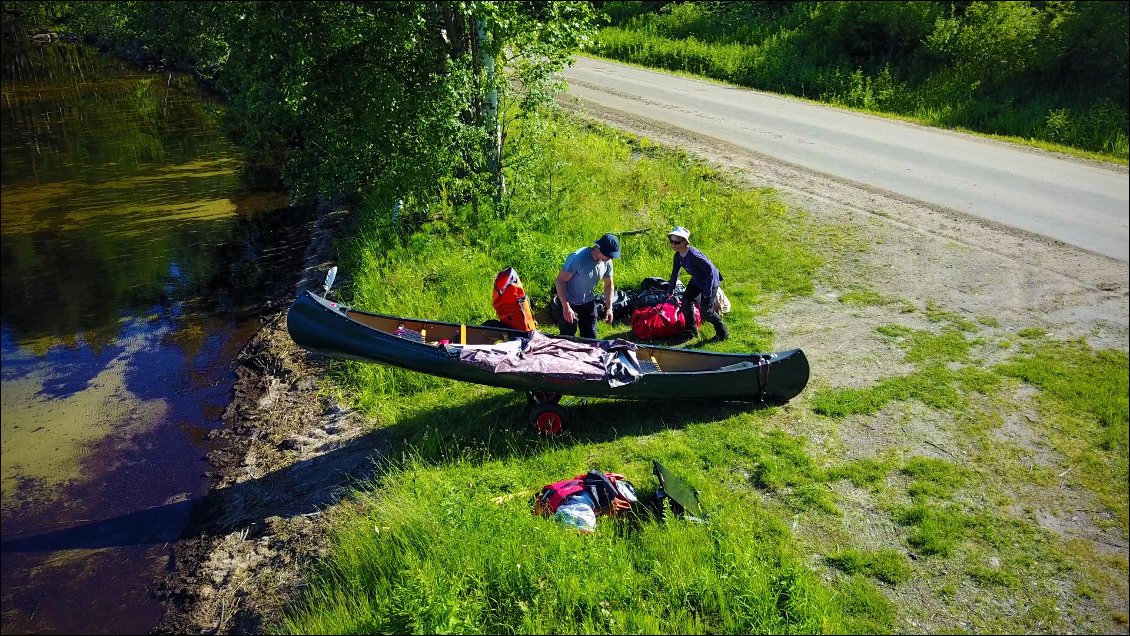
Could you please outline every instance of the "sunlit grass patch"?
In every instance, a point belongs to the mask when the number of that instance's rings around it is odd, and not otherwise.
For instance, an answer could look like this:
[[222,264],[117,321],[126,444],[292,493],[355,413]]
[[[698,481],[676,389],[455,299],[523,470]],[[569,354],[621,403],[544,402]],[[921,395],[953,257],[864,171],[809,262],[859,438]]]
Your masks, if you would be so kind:
[[968,362],[971,348],[971,343],[960,329],[952,327],[943,328],[941,332],[936,334],[928,331],[910,329],[899,325],[884,325],[877,328],[878,332],[890,339],[907,351],[906,360],[910,362]]
[[933,301],[929,301],[924,312],[925,316],[932,322],[947,322],[963,332],[977,332],[977,327],[973,322],[953,312],[944,309]]
[[896,521],[912,529],[907,540],[909,545],[923,555],[948,556],[965,537],[970,523],[968,517],[952,504],[941,507],[920,501],[908,506],[903,507],[896,512]]
[[839,297],[839,301],[845,305],[861,307],[866,306],[879,306],[891,304],[898,300],[884,296],[872,290],[866,289],[860,289],[846,292]]
[[828,513],[836,513],[835,494],[824,485],[824,474],[806,451],[803,439],[772,430],[766,434],[758,433],[751,434],[745,442],[728,436],[730,450],[742,450],[732,458],[739,469],[746,472],[754,486],[781,498],[785,504],[798,509],[815,509]]
[[901,551],[888,549],[872,552],[855,549],[849,549],[827,555],[824,560],[829,564],[849,574],[861,574],[873,577],[890,584],[895,585],[906,580],[911,575],[911,568],[907,558]]
[[816,392],[809,402],[815,413],[836,417],[843,417],[855,414],[871,414],[877,412],[888,403],[898,401],[917,400],[929,406],[940,409],[961,408],[965,403],[954,385],[957,377],[954,372],[941,365],[933,365],[904,376],[884,379],[869,389],[827,389]]
[[973,365],[972,351],[974,346],[981,344],[979,340],[969,340],[961,328],[953,325],[955,319],[949,314],[934,308],[935,317],[942,316],[951,323],[936,333],[893,324],[882,325],[876,329],[878,333],[887,338],[906,351],[906,360],[916,364],[917,369],[908,375],[883,379],[871,388],[826,389],[816,393],[811,402],[814,412],[836,417],[874,413],[890,402],[916,399],[931,407],[954,411],[963,409],[966,404],[963,394],[973,392],[992,394],[1000,387],[1000,376]]
[[995,368],[998,373],[1022,380],[1040,389],[1037,400],[1045,420],[1043,427],[1052,445],[1066,457],[1069,466],[1089,489],[1098,494],[1103,503],[1112,510],[1125,533],[1128,527],[1128,477],[1128,447],[1130,435],[1130,420],[1127,390],[1130,380],[1128,358],[1126,352],[1106,350],[1095,351],[1082,342],[1037,341],[1025,344],[1020,355]]
[[967,575],[979,582],[987,585],[1008,588],[1016,588],[1020,583],[1020,577],[1011,571],[998,567],[993,567],[983,564],[974,564],[966,570]]
[[[432,633],[455,631],[538,633],[583,633],[666,632],[693,633],[836,632],[881,633],[891,630],[893,606],[872,588],[856,581],[828,584],[808,568],[784,524],[761,504],[757,490],[727,487],[721,479],[736,456],[780,447],[785,441],[746,429],[746,435],[725,434],[725,428],[745,428],[732,420],[725,425],[709,423],[640,440],[622,439],[591,445],[551,445],[535,455],[514,447],[512,456],[493,459],[455,457],[436,463],[409,454],[399,466],[390,466],[362,497],[337,539],[334,555],[312,596],[283,626],[288,633]],[[593,465],[622,472],[634,480],[643,499],[655,494],[644,457],[653,457],[700,488],[711,512],[707,525],[641,513],[639,518],[599,519],[596,534],[587,536],[531,513],[530,497],[540,486]],[[702,438],[717,439],[727,453],[701,456],[695,449]]]
[[909,460],[902,469],[903,473],[909,476],[912,480],[908,488],[908,492],[912,498],[927,496],[942,499],[950,499],[956,491],[967,483],[969,479],[969,471],[953,463],[934,458],[916,456]]

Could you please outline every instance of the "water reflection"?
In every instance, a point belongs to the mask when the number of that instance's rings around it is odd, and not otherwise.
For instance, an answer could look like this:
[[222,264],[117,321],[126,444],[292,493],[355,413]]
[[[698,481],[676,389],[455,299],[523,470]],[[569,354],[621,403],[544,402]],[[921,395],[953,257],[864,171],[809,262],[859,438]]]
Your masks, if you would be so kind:
[[[258,325],[255,318],[263,300],[293,284],[311,215],[288,205],[275,182],[259,183],[247,175],[272,173],[248,167],[220,130],[218,104],[200,93],[189,76],[141,72],[81,46],[55,44],[39,48],[5,41],[2,54],[2,161],[0,165],[0,317],[3,537],[5,543],[198,497],[206,490],[203,433],[218,426],[233,383],[230,362]],[[166,564],[169,546],[129,545],[4,556],[3,563],[3,632],[96,633],[144,632],[155,626],[161,607],[144,592]],[[176,536],[187,517],[178,513],[153,520],[152,536]]]

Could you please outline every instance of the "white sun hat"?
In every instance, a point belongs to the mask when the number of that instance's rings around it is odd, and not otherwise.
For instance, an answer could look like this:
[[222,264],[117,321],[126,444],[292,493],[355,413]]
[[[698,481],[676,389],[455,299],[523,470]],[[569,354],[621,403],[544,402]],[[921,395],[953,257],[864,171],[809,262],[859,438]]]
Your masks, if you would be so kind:
[[689,230],[682,226],[675,226],[668,234],[668,238],[677,236],[685,240],[689,240],[690,233]]

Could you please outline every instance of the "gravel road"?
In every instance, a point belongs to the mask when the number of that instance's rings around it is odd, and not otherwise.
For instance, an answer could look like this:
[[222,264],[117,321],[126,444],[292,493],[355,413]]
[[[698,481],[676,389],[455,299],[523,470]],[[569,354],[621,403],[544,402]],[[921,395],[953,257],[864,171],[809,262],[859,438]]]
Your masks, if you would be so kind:
[[578,56],[576,64],[565,72],[570,94],[590,104],[686,131],[697,136],[725,141],[745,151],[883,193],[1040,235],[1126,262],[1130,243],[1130,185],[1126,168],[1082,161],[1020,146],[843,110],[790,98]]

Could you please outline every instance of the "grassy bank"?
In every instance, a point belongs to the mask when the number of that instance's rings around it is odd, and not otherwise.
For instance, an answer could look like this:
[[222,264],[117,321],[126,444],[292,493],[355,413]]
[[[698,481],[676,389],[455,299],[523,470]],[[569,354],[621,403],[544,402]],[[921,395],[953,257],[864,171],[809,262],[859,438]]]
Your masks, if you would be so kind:
[[[572,404],[575,424],[563,438],[543,439],[526,431],[524,395],[371,365],[338,363],[334,383],[391,435],[400,453],[384,459],[380,477],[335,512],[337,536],[333,559],[321,566],[301,604],[276,630],[287,633],[632,633],[881,633],[913,630],[917,620],[939,614],[946,629],[1003,632],[1112,631],[1126,627],[1126,616],[1111,608],[1108,593],[1125,593],[1126,559],[1048,531],[1023,512],[1073,488],[1084,490],[1108,526],[1127,536],[1126,352],[1101,352],[1027,331],[1004,343],[988,335],[991,320],[969,321],[934,305],[923,307],[860,290],[841,300],[863,305],[891,303],[932,326],[881,325],[879,332],[905,350],[912,372],[849,390],[850,378],[827,378],[787,406],[763,409],[692,402],[644,405],[601,400]],[[543,300],[564,255],[609,230],[653,229],[627,238],[615,278],[630,287],[645,277],[670,273],[665,229],[682,223],[725,273],[733,338],[725,343],[690,343],[714,350],[766,350],[789,346],[759,322],[759,315],[810,294],[828,259],[856,250],[850,229],[819,226],[766,192],[746,190],[688,158],[615,133],[561,120],[544,129],[515,187],[509,216],[478,222],[456,205],[430,211],[418,229],[402,230],[375,208],[367,212],[355,239],[341,247],[353,302],[369,309],[475,323],[493,317],[488,288],[496,270],[515,265],[534,299]],[[587,537],[530,514],[529,499],[541,485],[596,467],[628,475],[645,499],[655,494],[650,460],[656,459],[700,489],[711,520],[707,526],[648,517],[600,521],[596,534]],[[838,433],[847,422],[870,417],[876,424],[926,416],[964,458],[925,455],[894,438],[844,452]],[[1075,469],[1066,472],[1034,457],[1031,448],[998,440],[1001,424],[1022,407],[1038,412],[1034,430]],[[1005,364],[985,364],[986,350],[1012,350]],[[601,325],[601,336],[625,335],[628,327]]]

